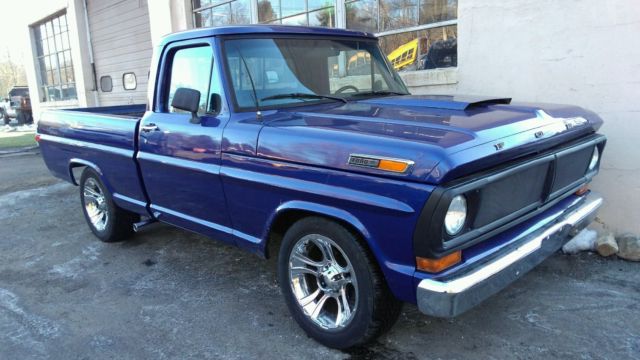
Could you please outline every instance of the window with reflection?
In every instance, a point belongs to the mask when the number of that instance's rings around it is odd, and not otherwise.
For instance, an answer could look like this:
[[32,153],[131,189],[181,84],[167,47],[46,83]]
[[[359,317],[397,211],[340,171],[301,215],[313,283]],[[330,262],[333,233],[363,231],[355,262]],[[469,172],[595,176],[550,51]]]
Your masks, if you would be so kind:
[[229,73],[236,103],[242,109],[255,109],[257,104],[261,109],[283,106],[296,106],[321,102],[341,102],[347,100],[389,95],[389,92],[403,94],[408,92],[396,73],[389,68],[375,41],[371,40],[312,38],[269,38],[225,40],[224,47],[227,69]]
[[41,91],[41,100],[44,102],[54,101],[73,100],[77,99],[73,62],[72,62],[66,14],[62,14],[32,26],[34,37],[39,74],[39,83]]
[[210,0],[193,0],[193,7],[196,27],[206,27],[227,25],[234,24],[251,24],[251,7],[250,0],[234,0],[230,1]]
[[293,25],[331,27],[335,27],[335,0],[257,0],[258,12],[258,22],[263,23]]
[[170,106],[176,91],[179,88],[187,88],[197,90],[200,92],[199,114],[204,114],[207,110],[207,102],[212,68],[213,54],[212,49],[208,46],[200,46],[180,49],[175,52],[171,61],[171,70],[169,92],[166,105],[170,112],[184,112],[183,110],[177,109]]
[[390,62],[397,71],[418,70],[424,70],[457,66],[457,0],[347,0],[345,4],[346,24],[348,28],[376,33],[380,38],[381,45]]

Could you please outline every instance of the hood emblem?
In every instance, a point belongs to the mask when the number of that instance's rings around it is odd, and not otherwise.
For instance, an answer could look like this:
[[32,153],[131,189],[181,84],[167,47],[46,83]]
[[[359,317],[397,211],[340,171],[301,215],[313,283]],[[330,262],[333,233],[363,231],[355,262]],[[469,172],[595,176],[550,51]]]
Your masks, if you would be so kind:
[[503,143],[505,142],[500,142],[498,143],[497,143],[493,145],[496,151],[498,151],[503,149],[505,144]]
[[558,118],[556,118],[550,115],[543,110],[536,110],[536,116],[541,119],[546,120],[562,120],[567,130],[580,126],[587,124],[588,120],[583,117]]
[[542,131],[539,131],[535,132],[534,136],[537,138],[540,138],[544,136],[544,132]]
[[363,167],[376,169],[389,172],[402,173],[406,173],[414,164],[414,162],[410,160],[382,157],[373,155],[355,154],[350,154],[348,161],[348,165],[353,166]]

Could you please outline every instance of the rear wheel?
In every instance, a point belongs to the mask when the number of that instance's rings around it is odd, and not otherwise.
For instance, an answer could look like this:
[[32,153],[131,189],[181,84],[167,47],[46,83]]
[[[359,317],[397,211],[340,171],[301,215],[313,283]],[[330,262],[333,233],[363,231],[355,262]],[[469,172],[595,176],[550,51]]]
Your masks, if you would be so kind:
[[90,168],[86,168],[82,174],[80,182],[80,194],[83,211],[86,220],[93,233],[101,240],[105,242],[111,242],[120,241],[125,239],[133,234],[133,223],[139,220],[139,215],[127,211],[116,206],[109,192],[100,179],[96,171]]
[[288,306],[294,318],[307,334],[322,344],[332,348],[345,349],[365,344],[376,338],[392,326],[400,314],[401,304],[391,293],[387,286],[375,260],[356,235],[337,223],[327,219],[316,217],[310,217],[299,221],[288,230],[283,239],[278,260],[278,275],[280,286]]

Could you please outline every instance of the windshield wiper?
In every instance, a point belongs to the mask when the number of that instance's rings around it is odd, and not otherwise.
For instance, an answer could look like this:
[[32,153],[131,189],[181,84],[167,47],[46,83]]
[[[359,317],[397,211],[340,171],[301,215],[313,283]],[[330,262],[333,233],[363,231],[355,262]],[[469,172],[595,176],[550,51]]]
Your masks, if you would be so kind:
[[260,101],[271,100],[291,98],[308,99],[329,99],[339,101],[346,103],[349,102],[345,99],[340,97],[325,95],[316,94],[308,93],[287,93],[285,94],[279,94],[266,97],[260,99]]

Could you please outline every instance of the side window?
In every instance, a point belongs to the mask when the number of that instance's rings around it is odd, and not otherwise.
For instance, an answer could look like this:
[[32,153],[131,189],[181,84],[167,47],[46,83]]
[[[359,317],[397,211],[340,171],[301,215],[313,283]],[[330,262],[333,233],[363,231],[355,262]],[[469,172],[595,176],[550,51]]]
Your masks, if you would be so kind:
[[177,89],[180,88],[188,88],[200,91],[200,104],[198,114],[204,114],[207,110],[207,101],[209,94],[209,88],[213,57],[212,49],[208,46],[201,46],[181,49],[174,53],[171,68],[171,72],[169,92],[166,105],[170,112],[175,113],[183,113],[184,111],[171,107],[171,103]]

